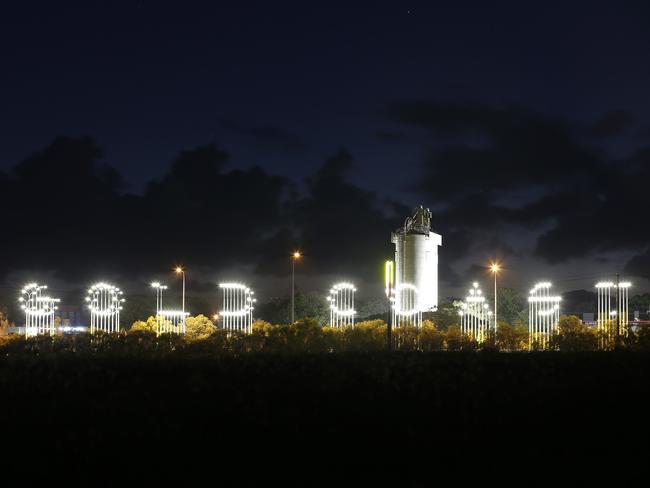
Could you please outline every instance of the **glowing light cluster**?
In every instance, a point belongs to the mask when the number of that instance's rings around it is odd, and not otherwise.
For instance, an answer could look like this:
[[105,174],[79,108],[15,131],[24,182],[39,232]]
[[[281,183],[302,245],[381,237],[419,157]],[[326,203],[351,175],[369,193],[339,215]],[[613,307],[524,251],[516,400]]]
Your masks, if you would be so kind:
[[54,316],[55,312],[58,308],[57,304],[60,300],[43,294],[43,291],[47,289],[47,285],[39,285],[36,283],[30,283],[21,289],[21,295],[18,299],[21,305],[21,309],[25,312],[26,319],[25,324],[25,336],[29,337],[42,334],[54,335]]
[[186,319],[189,315],[189,313],[179,310],[162,310],[162,309],[157,312],[156,318],[157,326],[157,335],[168,333],[179,334],[184,334],[186,331]]
[[550,290],[553,285],[549,282],[539,282],[531,290],[528,297],[529,309],[529,346],[532,350],[533,347],[544,349],[548,348],[550,338],[557,330],[559,319],[561,296],[550,296]]
[[610,281],[601,281],[596,284],[597,294],[597,327],[601,334],[601,348],[608,348],[614,346],[614,340],[618,333],[625,335],[628,333],[629,318],[628,297],[628,293],[631,286],[631,282],[621,282],[617,284]]
[[480,343],[486,340],[490,325],[492,314],[479,286],[478,282],[474,282],[465,300],[462,304],[459,313],[461,317],[461,331]]
[[394,294],[391,298],[392,312],[392,321],[393,327],[398,328],[405,326],[410,326],[421,327],[422,323],[422,313],[419,302],[419,291],[415,285],[408,283],[403,283],[396,286]]
[[120,312],[125,301],[123,297],[123,292],[118,288],[105,282],[99,282],[89,288],[86,298],[86,302],[91,312],[90,332],[94,333],[98,331],[105,332],[118,332],[120,329]]
[[356,290],[355,286],[351,283],[345,282],[341,282],[333,286],[330,290],[328,301],[330,305],[330,326],[338,328],[348,326],[354,326],[356,312],[354,308],[354,298]]
[[218,287],[222,290],[223,296],[223,307],[219,314],[222,319],[223,328],[231,332],[235,331],[248,333],[252,333],[252,314],[256,300],[254,297],[254,292],[246,285],[239,283],[220,283]]
[[167,310],[163,308],[163,292],[169,287],[159,282],[152,282],[150,286],[156,290],[156,331],[158,335],[167,333],[184,334],[186,331],[186,319],[190,314],[181,310]]

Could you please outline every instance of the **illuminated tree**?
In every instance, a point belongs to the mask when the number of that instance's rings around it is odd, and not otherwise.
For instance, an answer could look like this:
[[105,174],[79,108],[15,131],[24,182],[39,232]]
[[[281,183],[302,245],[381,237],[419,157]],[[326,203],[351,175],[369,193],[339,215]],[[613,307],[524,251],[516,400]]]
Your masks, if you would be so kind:
[[191,341],[204,340],[211,336],[216,330],[216,328],[212,321],[207,317],[201,314],[195,317],[188,317],[186,320],[186,340]]

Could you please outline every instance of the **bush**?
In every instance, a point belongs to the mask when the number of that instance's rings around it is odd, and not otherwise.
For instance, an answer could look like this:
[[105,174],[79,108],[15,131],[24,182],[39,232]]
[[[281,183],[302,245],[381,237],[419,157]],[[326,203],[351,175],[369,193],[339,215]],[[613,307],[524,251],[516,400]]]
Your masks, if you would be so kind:
[[599,335],[598,331],[583,324],[581,320],[575,316],[561,316],[558,325],[558,332],[551,337],[549,343],[551,348],[566,352],[589,351],[594,351],[599,349]]
[[438,330],[432,321],[426,320],[422,322],[422,327],[419,332],[418,342],[421,350],[426,352],[439,351],[444,350],[445,338],[445,334]]
[[211,319],[201,314],[194,317],[187,317],[185,322],[186,326],[185,340],[190,341],[205,340],[217,330]]
[[502,351],[520,351],[528,349],[528,330],[523,327],[518,327],[512,326],[505,322],[499,322],[496,336],[496,344],[498,349]]

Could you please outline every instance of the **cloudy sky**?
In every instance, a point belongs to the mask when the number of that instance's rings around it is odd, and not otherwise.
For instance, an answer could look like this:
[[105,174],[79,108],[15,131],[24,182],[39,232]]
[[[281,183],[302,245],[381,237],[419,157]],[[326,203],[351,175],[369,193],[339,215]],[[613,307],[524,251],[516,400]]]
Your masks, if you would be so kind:
[[458,294],[474,279],[488,279],[483,266],[495,257],[504,263],[503,283],[526,290],[538,279],[552,280],[560,291],[592,287],[595,280],[621,273],[642,290],[649,289],[650,263],[647,186],[650,179],[650,9],[648,2],[454,2],[374,2],[373,6],[328,2],[249,2],[239,7],[222,7],[219,2],[25,2],[1,9],[0,52],[3,65],[0,98],[0,214],[2,225],[1,291],[8,297],[28,278],[74,287],[105,276],[135,286],[166,275],[174,263],[185,263],[193,290],[211,290],[217,280],[245,280],[268,296],[288,293],[289,252],[299,247],[306,255],[298,270],[302,289],[328,289],[332,279],[346,278],[361,284],[370,295],[381,290],[381,263],[391,255],[390,233],[419,203],[432,209],[434,230],[443,235],[440,270],[442,296]]

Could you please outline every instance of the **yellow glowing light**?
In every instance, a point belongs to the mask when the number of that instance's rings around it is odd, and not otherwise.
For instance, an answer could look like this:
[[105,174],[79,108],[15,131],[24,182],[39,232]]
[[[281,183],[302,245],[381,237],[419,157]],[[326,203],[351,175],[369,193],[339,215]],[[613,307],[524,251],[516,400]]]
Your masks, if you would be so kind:
[[219,317],[219,314],[214,314],[213,317],[212,317],[214,321],[218,321]]
[[385,282],[386,294],[389,295],[392,289],[394,284],[394,265],[393,261],[386,261],[385,266]]
[[175,272],[178,274],[182,273],[183,271],[182,267],[178,266],[175,268]]
[[299,251],[295,251],[293,254],[293,258],[296,259],[302,258],[301,257],[301,253]]
[[496,273],[500,271],[500,267],[498,263],[494,262],[490,267],[491,271],[494,273]]

